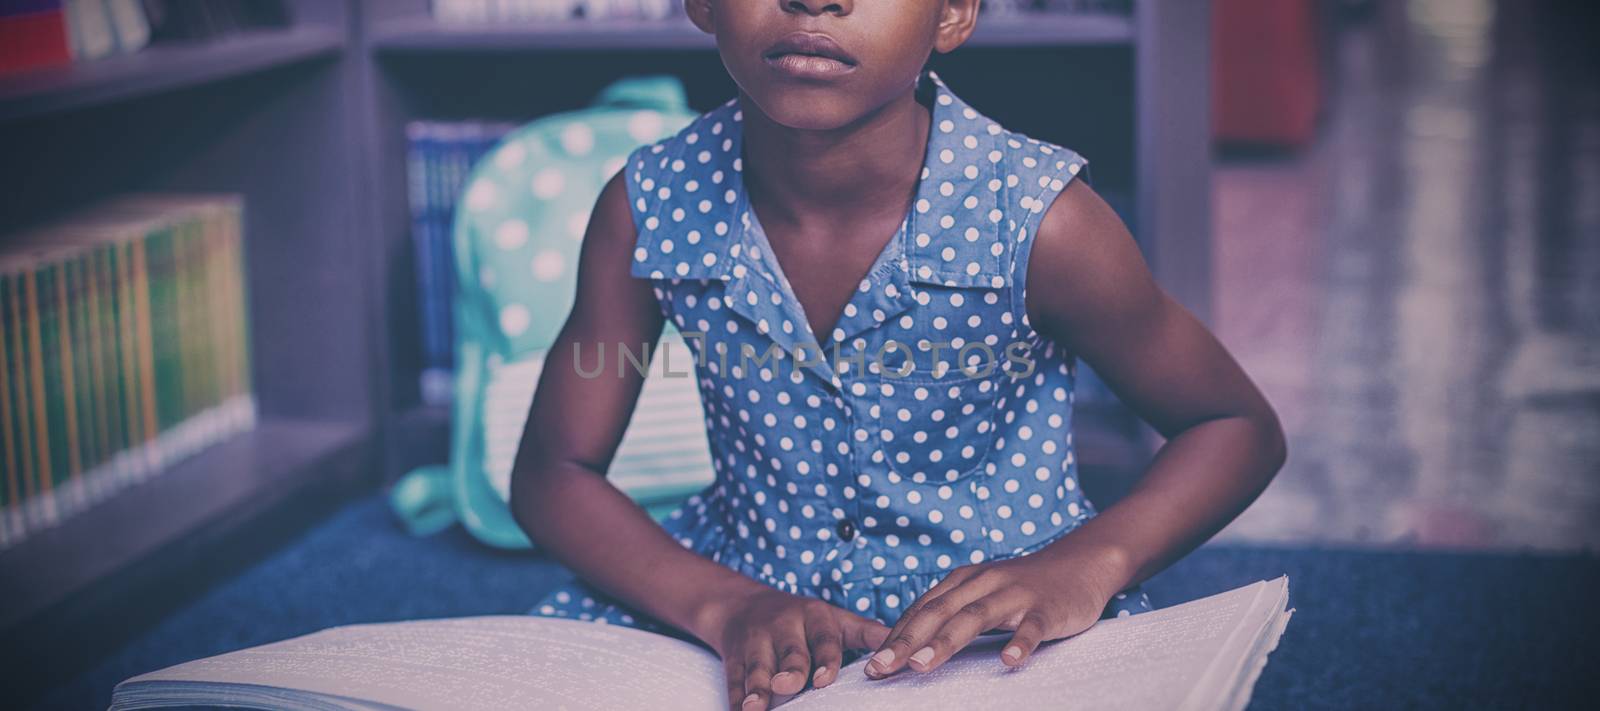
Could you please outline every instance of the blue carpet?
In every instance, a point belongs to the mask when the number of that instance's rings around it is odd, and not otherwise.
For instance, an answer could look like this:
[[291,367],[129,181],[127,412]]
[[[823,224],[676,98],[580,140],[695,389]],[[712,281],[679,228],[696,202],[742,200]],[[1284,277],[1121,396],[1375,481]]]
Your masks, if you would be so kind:
[[[1291,577],[1291,604],[1299,609],[1257,687],[1253,709],[1441,708],[1556,708],[1589,706],[1600,692],[1594,667],[1600,630],[1592,607],[1600,586],[1600,561],[1591,556],[1544,556],[1215,547],[1201,549],[1147,585],[1157,605],[1172,604],[1285,573]],[[52,691],[41,701],[44,708],[105,708],[112,686],[123,678],[175,663],[349,623],[460,615],[522,613],[545,591],[570,577],[561,567],[536,556],[485,551],[458,530],[427,539],[410,539],[395,526],[379,498],[357,502],[243,573],[216,586],[68,684]]]

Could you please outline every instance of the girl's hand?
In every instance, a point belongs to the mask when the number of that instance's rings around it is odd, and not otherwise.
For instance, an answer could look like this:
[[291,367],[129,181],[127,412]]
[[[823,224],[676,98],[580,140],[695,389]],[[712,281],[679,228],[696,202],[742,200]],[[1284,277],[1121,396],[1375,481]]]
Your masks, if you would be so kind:
[[770,589],[730,599],[708,612],[710,631],[705,637],[724,659],[730,708],[745,711],[762,711],[768,708],[774,695],[793,695],[804,689],[809,679],[814,688],[825,687],[837,678],[845,649],[872,649],[882,644],[889,631],[887,627],[827,603]]
[[938,667],[982,633],[995,629],[1016,631],[1001,653],[1002,662],[1012,667],[1020,666],[1041,642],[1076,635],[1093,625],[1120,586],[1111,568],[1085,551],[1051,547],[1026,556],[957,568],[909,607],[898,621],[884,644],[864,668],[869,678],[884,678],[909,665],[915,671],[926,672]]

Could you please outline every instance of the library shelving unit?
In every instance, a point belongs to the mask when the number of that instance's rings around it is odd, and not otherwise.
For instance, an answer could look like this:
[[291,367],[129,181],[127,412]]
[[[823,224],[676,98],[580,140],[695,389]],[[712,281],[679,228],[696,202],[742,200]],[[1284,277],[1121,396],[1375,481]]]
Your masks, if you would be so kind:
[[97,645],[110,645],[141,622],[129,605],[138,601],[148,620],[180,590],[196,590],[201,572],[238,552],[237,542],[261,542],[264,521],[287,521],[378,481],[376,382],[367,376],[374,357],[374,282],[359,219],[356,171],[364,155],[351,137],[350,84],[358,77],[345,61],[354,27],[352,7],[317,0],[295,0],[291,27],[148,48],[144,51],[0,78],[0,238],[125,192],[223,192],[243,195],[246,279],[252,348],[252,381],[259,414],[257,427],[214,446],[0,553],[0,623],[8,684],[45,684]]
[[[735,94],[709,38],[682,21],[459,26],[436,23],[425,0],[288,0],[294,22],[287,28],[168,47],[0,79],[0,236],[129,190],[230,192],[243,194],[253,375],[260,425],[0,554],[0,631],[8,640],[2,663],[39,672],[38,685],[96,652],[66,625],[91,625],[101,645],[114,644],[286,532],[418,465],[445,461],[449,425],[446,409],[421,405],[417,384],[421,366],[405,173],[407,121],[476,118],[521,121],[585,106],[605,83],[630,74],[672,74],[683,80],[692,107],[706,110]],[[969,46],[934,61],[941,74],[965,98],[1011,128],[1074,148],[1090,158],[1095,186],[1125,215],[1167,289],[1204,318],[1208,310],[1209,219],[1207,65],[1208,2],[1134,1],[1132,14],[985,19]],[[1142,453],[1088,443],[1114,465]]]

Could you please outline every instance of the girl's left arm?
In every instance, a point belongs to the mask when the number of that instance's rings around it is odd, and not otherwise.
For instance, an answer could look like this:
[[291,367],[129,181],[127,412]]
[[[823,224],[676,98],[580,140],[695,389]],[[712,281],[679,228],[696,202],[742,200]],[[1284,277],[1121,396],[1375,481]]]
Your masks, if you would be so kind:
[[1275,412],[1241,368],[1207,328],[1156,285],[1131,235],[1114,212],[1083,181],[1072,181],[1050,206],[1040,224],[1027,268],[1026,309],[1033,327],[1089,364],[1124,402],[1166,438],[1145,475],[1124,499],[1033,555],[958,568],[907,609],[866,671],[877,678],[908,666],[920,672],[936,668],[976,636],[992,629],[1016,630],[1000,656],[1007,665],[1020,665],[1042,641],[1075,635],[1093,624],[1114,594],[1153,575],[1211,537],[1246,508],[1268,484],[1286,459],[1285,439]]

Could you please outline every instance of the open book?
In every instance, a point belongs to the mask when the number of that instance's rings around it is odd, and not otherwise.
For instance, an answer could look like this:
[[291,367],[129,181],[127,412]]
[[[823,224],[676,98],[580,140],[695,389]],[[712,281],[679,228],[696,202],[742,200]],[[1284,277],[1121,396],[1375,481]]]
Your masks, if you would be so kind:
[[[493,616],[347,626],[183,664],[123,681],[114,691],[112,710],[212,705],[281,709],[725,709],[722,664],[714,654],[687,642],[634,629],[534,616]],[[1287,579],[1281,577],[1173,607],[1099,623],[1076,637],[1043,645],[1023,667],[1012,671],[998,660],[1004,636],[984,637],[932,673],[903,672],[887,680],[868,681],[862,671],[866,658],[845,667],[833,685],[780,700],[787,709],[914,709],[1055,708],[1088,709],[1242,709],[1289,619]]]

